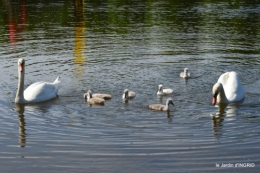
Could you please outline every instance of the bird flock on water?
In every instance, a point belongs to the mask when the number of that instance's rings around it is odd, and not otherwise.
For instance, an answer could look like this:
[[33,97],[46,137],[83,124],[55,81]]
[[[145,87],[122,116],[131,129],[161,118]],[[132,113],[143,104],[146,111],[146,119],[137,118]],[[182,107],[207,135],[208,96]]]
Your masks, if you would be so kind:
[[[25,59],[21,58],[18,61],[18,86],[16,95],[15,99],[15,103],[23,104],[39,102],[50,100],[58,96],[58,91],[60,82],[60,77],[57,77],[53,83],[40,81],[41,82],[35,82],[25,89],[24,90],[25,70]],[[237,73],[233,71],[227,72],[221,75],[218,80],[214,85],[212,89],[212,104],[214,105],[218,103],[231,103],[243,100],[245,96],[244,90]],[[83,96],[89,104],[97,104],[104,105],[105,101],[110,99],[113,97],[109,94],[96,93],[94,95],[91,90],[88,90]],[[164,111],[169,111],[169,106],[174,104],[172,98],[168,98],[165,105],[161,104],[152,104],[148,107],[153,110]],[[169,88],[164,88],[161,83],[158,87],[157,96],[164,96],[172,94],[174,91]],[[128,89],[124,89],[122,96],[122,99],[125,101],[135,98],[136,94],[134,91],[129,91]],[[189,72],[188,68],[184,68],[184,71],[180,73],[180,77],[187,79],[192,77],[191,73]]]

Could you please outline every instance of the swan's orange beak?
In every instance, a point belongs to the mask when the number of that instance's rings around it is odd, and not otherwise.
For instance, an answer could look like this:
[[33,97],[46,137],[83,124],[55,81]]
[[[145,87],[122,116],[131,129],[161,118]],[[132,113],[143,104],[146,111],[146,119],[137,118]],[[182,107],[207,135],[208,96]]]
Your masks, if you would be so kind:
[[215,105],[217,101],[217,98],[213,96],[212,99],[212,105]]
[[218,93],[217,91],[214,95],[213,93],[212,101],[212,105],[215,105],[217,101],[217,97]]
[[19,71],[22,72],[23,72],[24,67],[23,64],[20,64],[19,67]]

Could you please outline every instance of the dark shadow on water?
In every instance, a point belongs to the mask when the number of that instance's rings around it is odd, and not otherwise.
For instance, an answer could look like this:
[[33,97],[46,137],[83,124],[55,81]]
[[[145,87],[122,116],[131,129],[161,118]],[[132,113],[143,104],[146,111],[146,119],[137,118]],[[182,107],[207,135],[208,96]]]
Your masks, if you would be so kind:
[[184,80],[185,84],[187,84],[189,79],[187,78],[182,79]]
[[166,111],[167,119],[168,117],[168,122],[172,122],[173,118],[173,115],[171,115],[170,111]]

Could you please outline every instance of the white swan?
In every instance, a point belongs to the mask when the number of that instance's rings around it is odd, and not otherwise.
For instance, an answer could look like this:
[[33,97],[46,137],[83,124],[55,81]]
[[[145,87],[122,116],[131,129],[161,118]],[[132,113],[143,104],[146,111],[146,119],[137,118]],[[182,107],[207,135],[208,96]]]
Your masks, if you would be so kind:
[[223,74],[219,77],[218,82],[214,85],[212,90],[213,94],[212,103],[214,106],[217,102],[220,103],[230,103],[239,101],[245,98],[245,93],[242,85],[241,84],[239,77],[236,72],[232,71],[233,72],[227,72]]
[[122,99],[126,99],[125,100],[134,98],[136,94],[134,93],[136,92],[130,91],[127,90],[129,89],[125,89],[123,95],[122,94]]
[[45,82],[38,82],[34,83],[31,85],[25,90],[24,89],[25,68],[25,61],[23,58],[19,58],[21,59],[18,59],[18,87],[15,100],[15,103],[19,103],[21,104],[39,102],[49,100],[53,98],[57,97],[58,89],[58,85],[60,82],[58,76],[57,78],[53,83]]
[[171,89],[163,89],[163,85],[161,83],[158,88],[158,90],[157,95],[160,96],[171,94],[173,93],[173,90]]
[[180,73],[180,77],[185,78],[190,78],[191,76],[192,75],[188,72],[188,68],[184,68],[184,72],[182,72]]
[[172,99],[170,98],[168,98],[166,102],[166,105],[159,104],[155,104],[149,105],[149,108],[154,110],[165,111],[169,111],[169,106],[170,104],[174,105]]

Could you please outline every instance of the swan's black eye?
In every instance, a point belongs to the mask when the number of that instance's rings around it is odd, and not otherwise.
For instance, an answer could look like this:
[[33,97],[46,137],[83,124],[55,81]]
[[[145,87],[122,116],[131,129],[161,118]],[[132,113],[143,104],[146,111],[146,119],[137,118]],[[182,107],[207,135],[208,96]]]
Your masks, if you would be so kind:
[[213,92],[213,97],[217,97],[218,93],[218,92],[214,93]]
[[22,61],[18,63],[21,65],[24,65],[24,61]]

